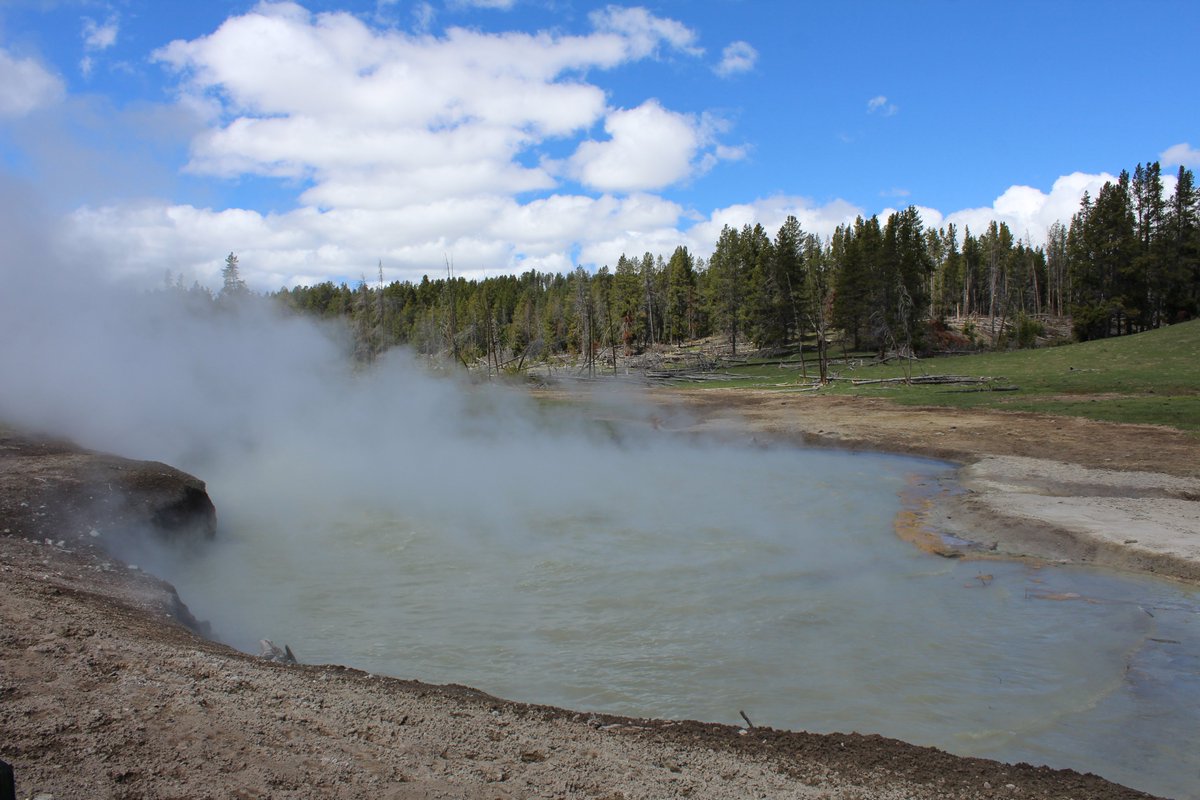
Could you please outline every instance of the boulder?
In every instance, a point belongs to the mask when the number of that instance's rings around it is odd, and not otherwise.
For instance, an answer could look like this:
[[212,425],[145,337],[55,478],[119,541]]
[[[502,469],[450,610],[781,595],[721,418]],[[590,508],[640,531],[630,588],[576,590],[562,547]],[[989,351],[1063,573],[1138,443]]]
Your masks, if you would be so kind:
[[202,480],[160,462],[138,461],[84,449],[65,441],[0,431],[0,533],[38,539],[90,541],[114,530],[135,530],[173,539],[211,539],[216,532],[216,512]]

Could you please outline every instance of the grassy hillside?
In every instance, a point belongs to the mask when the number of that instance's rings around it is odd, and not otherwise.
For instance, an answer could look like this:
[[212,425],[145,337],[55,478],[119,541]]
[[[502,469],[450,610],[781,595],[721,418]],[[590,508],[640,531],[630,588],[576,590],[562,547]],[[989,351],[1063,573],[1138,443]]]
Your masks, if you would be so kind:
[[[902,404],[997,408],[1079,416],[1112,421],[1160,424],[1200,432],[1200,319],[1142,334],[1051,348],[953,357],[922,359],[911,364],[912,375],[990,376],[997,379],[992,386],[1019,386],[1017,391],[971,391],[969,386],[908,386],[892,384],[855,387],[847,380],[839,380],[823,392],[885,397]],[[720,385],[783,389],[800,381],[797,369],[759,365],[728,370],[738,378]],[[835,367],[834,373],[845,379],[866,379],[902,376],[903,369],[899,364],[868,367]]]

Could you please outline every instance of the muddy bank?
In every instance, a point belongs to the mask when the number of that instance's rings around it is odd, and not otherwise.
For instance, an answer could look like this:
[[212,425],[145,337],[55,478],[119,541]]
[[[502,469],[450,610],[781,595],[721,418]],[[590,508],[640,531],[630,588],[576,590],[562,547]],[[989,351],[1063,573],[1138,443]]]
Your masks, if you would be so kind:
[[[22,509],[0,524],[0,563],[5,591],[0,594],[0,757],[16,766],[18,796],[93,797],[602,797],[989,798],[993,797],[1106,798],[1147,797],[1089,775],[957,757],[875,736],[812,734],[588,715],[503,701],[466,688],[387,679],[340,667],[276,665],[205,640],[194,632],[170,586],[106,555],[102,548],[106,519],[87,504],[93,516],[81,519],[77,503],[29,502],[75,456],[68,447],[52,451],[9,447],[0,488],[0,509]],[[73,487],[82,493],[96,488],[82,480]],[[110,509],[130,514],[126,505],[115,503]]]

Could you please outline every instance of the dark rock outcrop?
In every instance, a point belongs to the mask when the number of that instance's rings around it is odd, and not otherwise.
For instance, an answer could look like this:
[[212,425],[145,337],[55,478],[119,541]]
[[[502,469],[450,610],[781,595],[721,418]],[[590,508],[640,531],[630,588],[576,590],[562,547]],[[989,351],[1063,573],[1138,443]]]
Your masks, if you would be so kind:
[[86,450],[65,441],[0,432],[0,533],[42,539],[86,541],[109,531],[133,531],[182,540],[213,538],[216,526],[215,509],[202,480],[160,462],[138,461]]

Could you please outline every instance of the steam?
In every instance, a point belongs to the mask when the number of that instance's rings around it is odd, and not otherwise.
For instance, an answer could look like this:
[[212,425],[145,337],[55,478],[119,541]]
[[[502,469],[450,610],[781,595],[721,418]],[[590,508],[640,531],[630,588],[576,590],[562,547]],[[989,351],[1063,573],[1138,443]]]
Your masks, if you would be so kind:
[[[319,654],[312,631],[278,629],[362,593],[362,613],[388,619],[407,649],[421,646],[416,629],[481,630],[478,652],[446,646],[427,653],[420,677],[470,680],[465,664],[487,664],[500,645],[484,636],[505,623],[515,636],[559,615],[550,588],[592,579],[619,601],[637,577],[644,596],[655,596],[660,565],[689,582],[676,593],[702,609],[715,574],[770,576],[795,569],[795,559],[849,568],[855,557],[839,537],[812,537],[798,556],[791,545],[799,520],[830,529],[850,518],[845,509],[815,510],[815,499],[864,480],[855,458],[831,456],[804,475],[795,459],[726,449],[714,460],[703,445],[652,435],[651,408],[634,395],[616,392],[594,398],[591,408],[619,422],[596,425],[584,411],[539,404],[522,391],[432,374],[403,350],[390,352],[370,369],[354,369],[343,329],[285,315],[260,302],[216,313],[198,311],[181,295],[100,279],[120,265],[81,263],[55,253],[53,229],[32,215],[6,233],[5,291],[0,300],[0,421],[70,437],[88,447],[170,463],[204,479],[218,511],[218,542],[200,554],[150,550],[141,536],[123,543],[120,555],[173,581],[196,615],[211,620],[217,636],[248,650],[263,637],[291,645],[301,659],[355,660],[331,644]],[[898,479],[878,477],[883,512],[854,510],[863,530],[887,530]],[[638,606],[620,609],[629,630],[649,625]],[[636,644],[648,653],[672,631]],[[789,556],[760,565],[762,550]],[[542,669],[531,660],[526,675]],[[384,587],[366,598],[365,587]]]
[[[55,225],[24,202],[29,188],[10,182],[0,185],[0,206],[27,211],[0,222],[0,237],[5,243],[0,303],[0,422],[68,437],[85,446],[135,458],[161,460],[206,480],[224,531],[265,527],[291,535],[335,528],[359,513],[383,514],[446,531],[446,536],[503,537],[510,543],[536,519],[606,512],[641,492],[653,504],[649,475],[686,462],[665,451],[641,461],[650,445],[637,439],[617,443],[611,428],[598,428],[567,412],[544,408],[520,391],[433,375],[403,350],[392,351],[367,371],[353,367],[344,329],[285,314],[263,302],[251,302],[231,311],[200,310],[184,295],[105,279],[121,272],[118,264],[82,263],[58,251]],[[626,417],[648,417],[632,398],[621,395],[604,399]]]

